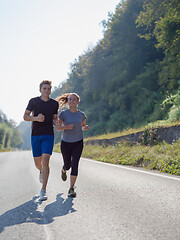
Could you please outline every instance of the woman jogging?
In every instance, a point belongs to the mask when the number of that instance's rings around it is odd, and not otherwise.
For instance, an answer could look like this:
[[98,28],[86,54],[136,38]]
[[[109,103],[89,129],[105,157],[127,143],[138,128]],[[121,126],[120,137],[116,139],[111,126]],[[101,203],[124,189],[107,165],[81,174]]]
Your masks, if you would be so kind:
[[60,108],[66,104],[68,105],[68,109],[61,111],[58,117],[58,120],[56,124],[56,131],[63,131],[61,141],[61,150],[63,158],[64,164],[61,171],[61,176],[63,181],[66,181],[67,178],[66,171],[71,168],[70,183],[70,188],[68,192],[68,197],[76,197],[76,194],[74,190],[74,186],[78,175],[78,166],[80,158],[82,153],[83,147],[83,134],[82,130],[89,130],[89,126],[85,124],[86,117],[85,113],[77,109],[77,107],[80,101],[80,97],[75,93],[67,93],[55,99],[59,102]]
[[47,80],[43,80],[40,84],[39,88],[41,95],[40,97],[31,98],[26,109],[23,117],[25,121],[32,121],[32,129],[31,142],[33,155],[36,168],[40,171],[39,175],[39,179],[42,184],[42,188],[40,192],[40,201],[47,200],[46,192],[46,188],[48,180],[49,174],[49,160],[52,153],[54,142],[54,138],[53,121],[57,121],[58,102],[50,98],[51,90],[51,81]]

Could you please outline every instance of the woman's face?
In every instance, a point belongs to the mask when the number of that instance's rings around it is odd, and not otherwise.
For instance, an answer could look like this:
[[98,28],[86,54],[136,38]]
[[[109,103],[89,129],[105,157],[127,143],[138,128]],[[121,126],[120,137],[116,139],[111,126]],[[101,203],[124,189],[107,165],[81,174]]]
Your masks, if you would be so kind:
[[69,95],[68,98],[68,105],[71,107],[75,107],[79,104],[79,100],[78,99],[75,95],[71,94],[73,95]]

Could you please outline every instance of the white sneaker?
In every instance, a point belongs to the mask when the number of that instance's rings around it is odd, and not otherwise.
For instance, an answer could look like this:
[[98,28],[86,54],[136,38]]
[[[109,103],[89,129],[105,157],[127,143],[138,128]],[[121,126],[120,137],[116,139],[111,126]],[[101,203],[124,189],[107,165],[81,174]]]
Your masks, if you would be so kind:
[[46,191],[43,189],[41,189],[40,194],[40,200],[43,201],[47,200]]
[[42,182],[42,173],[40,171],[39,176],[39,180],[41,184]]

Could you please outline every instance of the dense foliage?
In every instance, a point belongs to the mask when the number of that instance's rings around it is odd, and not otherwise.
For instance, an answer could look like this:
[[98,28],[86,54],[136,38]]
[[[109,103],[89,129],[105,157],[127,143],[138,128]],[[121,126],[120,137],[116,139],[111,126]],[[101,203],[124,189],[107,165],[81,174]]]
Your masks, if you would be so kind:
[[[179,66],[180,64],[180,5],[178,0],[126,0],[120,2],[116,7],[115,13],[109,15],[107,21],[101,21],[104,28],[104,36],[93,49],[89,49],[71,64],[71,69],[67,80],[57,87],[52,93],[52,97],[56,97],[66,92],[77,92],[81,97],[81,102],[79,108],[83,110],[87,114],[88,120],[91,130],[86,134],[94,135],[121,130],[127,128],[140,126],[154,121],[169,118],[173,121],[179,119],[180,115],[179,102],[179,98],[180,91],[178,91],[180,78]],[[59,140],[58,135],[55,140]]]
[[0,112],[0,151],[8,150],[14,148],[20,148],[22,144],[22,139],[19,132],[16,127],[14,122],[12,121],[8,121],[6,116],[1,110]]

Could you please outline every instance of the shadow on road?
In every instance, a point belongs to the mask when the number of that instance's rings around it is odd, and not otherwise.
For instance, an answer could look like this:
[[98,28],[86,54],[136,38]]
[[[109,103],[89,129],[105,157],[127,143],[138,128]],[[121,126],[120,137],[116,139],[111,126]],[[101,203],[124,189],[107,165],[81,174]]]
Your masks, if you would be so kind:
[[56,201],[46,206],[43,213],[42,212],[44,223],[42,224],[47,224],[53,222],[55,217],[65,216],[66,215],[70,213],[76,212],[76,211],[73,207],[74,203],[73,202],[73,198],[67,198],[66,200],[61,197],[62,194],[58,194],[56,198]]
[[76,212],[76,211],[73,207],[73,198],[69,198],[65,199],[61,197],[63,193],[56,195],[56,201],[50,204],[45,207],[43,212],[42,213],[39,206],[42,203],[38,201],[38,196],[34,197],[29,201],[13,209],[6,212],[0,216],[0,234],[6,227],[25,223],[31,223],[33,222],[37,224],[48,224],[53,222],[55,217],[65,216],[66,215],[70,213]]

